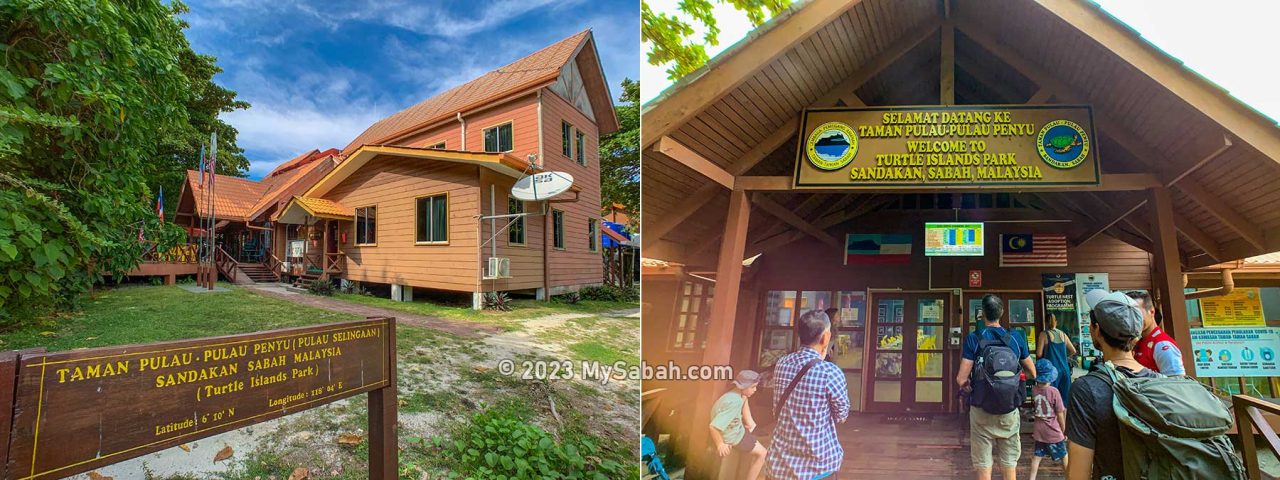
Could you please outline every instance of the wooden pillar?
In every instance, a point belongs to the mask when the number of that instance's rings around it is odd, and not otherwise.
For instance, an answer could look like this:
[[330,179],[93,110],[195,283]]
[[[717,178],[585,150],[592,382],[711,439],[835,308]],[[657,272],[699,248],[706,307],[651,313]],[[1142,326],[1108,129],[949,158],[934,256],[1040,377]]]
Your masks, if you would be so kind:
[[949,20],[942,24],[940,31],[941,35],[941,60],[940,83],[940,105],[955,105],[955,70],[954,66],[955,50],[955,23]]
[[398,456],[399,452],[397,434],[398,410],[397,395],[396,322],[393,317],[388,323],[388,383],[386,387],[370,391],[368,395],[368,407],[369,455],[368,455],[370,478],[381,479],[397,478],[399,474],[398,467]]
[[328,264],[328,246],[330,242],[330,219],[325,219],[322,227],[322,236],[320,248],[321,254],[320,256],[321,280],[329,280]]
[[1171,196],[1168,187],[1157,187],[1148,190],[1148,203],[1154,210],[1155,216],[1153,246],[1158,275],[1154,279],[1155,287],[1164,293],[1160,297],[1160,305],[1166,321],[1165,328],[1174,338],[1182,354],[1183,364],[1188,375],[1194,375],[1194,357],[1191,343],[1189,321],[1185,296],[1182,286],[1182,272]]
[[[730,201],[717,263],[715,289],[707,332],[707,345],[702,358],[702,365],[730,365],[735,324],[743,267],[742,262],[745,250],[750,212],[750,204],[745,191],[735,190],[730,193]],[[714,456],[707,453],[710,446],[709,429],[711,407],[722,392],[723,382],[704,381],[699,388],[691,418],[693,419],[687,457],[692,470],[689,478],[711,478],[715,476]]]

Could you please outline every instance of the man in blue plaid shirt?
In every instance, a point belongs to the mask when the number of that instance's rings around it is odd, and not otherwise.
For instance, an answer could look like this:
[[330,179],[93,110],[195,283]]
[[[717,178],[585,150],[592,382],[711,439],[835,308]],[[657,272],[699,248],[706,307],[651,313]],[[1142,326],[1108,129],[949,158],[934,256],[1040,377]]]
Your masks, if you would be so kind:
[[[845,422],[850,410],[845,376],[841,369],[833,363],[823,361],[832,338],[831,321],[820,309],[804,313],[796,326],[802,348],[779,359],[774,370],[774,404],[779,413],[767,459],[767,476],[772,479],[800,480],[833,479],[843,460],[843,451],[836,434],[835,424]],[[780,403],[784,392],[801,370],[810,362],[815,362],[800,379],[784,405]]]

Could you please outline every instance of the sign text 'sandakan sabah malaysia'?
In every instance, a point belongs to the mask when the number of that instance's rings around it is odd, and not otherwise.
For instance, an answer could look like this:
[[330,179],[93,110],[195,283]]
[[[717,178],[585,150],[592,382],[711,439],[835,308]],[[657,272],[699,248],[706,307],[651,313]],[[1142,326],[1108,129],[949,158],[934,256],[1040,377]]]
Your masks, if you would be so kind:
[[841,108],[809,109],[803,114],[794,181],[794,188],[925,187],[1065,185],[1096,185],[1099,181],[1098,151],[1090,106],[969,105],[949,107]]
[[57,478],[228,430],[243,427],[388,385],[390,319],[372,319],[319,326],[149,345],[73,351],[23,357],[19,366],[13,440],[7,473],[9,478]]

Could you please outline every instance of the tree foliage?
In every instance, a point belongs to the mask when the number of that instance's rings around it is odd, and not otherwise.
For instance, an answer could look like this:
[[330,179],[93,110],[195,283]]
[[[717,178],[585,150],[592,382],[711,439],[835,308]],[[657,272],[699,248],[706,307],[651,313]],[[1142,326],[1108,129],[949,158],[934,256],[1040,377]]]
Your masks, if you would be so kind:
[[623,91],[615,108],[619,124],[619,130],[603,137],[600,142],[602,204],[608,209],[611,204],[616,203],[623,205],[631,219],[633,228],[638,221],[640,208],[640,157],[639,153],[640,139],[640,119],[639,82],[625,78],[622,83]]
[[164,183],[171,199],[177,200],[180,171],[195,164],[200,144],[211,128],[220,131],[219,173],[237,174],[248,166],[235,142],[235,131],[216,118],[219,112],[248,106],[234,100],[235,93],[212,84],[212,76],[219,71],[212,57],[195,55],[183,34],[185,5],[179,2],[142,1],[14,0],[0,3],[0,307],[0,322],[19,320],[56,308],[74,308],[79,297],[106,274],[121,273],[137,265],[144,245],[138,241],[138,229],[143,226],[149,239],[170,242],[184,237],[176,226],[160,224],[153,211],[155,188]]
[[675,62],[667,70],[668,78],[675,81],[705,65],[709,59],[704,45],[718,46],[720,30],[713,12],[714,3],[727,4],[744,13],[754,27],[758,27],[768,19],[790,6],[792,0],[680,0],[678,10],[704,26],[706,32],[700,41],[689,38],[695,33],[692,24],[675,15],[664,12],[655,14],[646,2],[642,2],[642,40],[650,43],[651,47],[647,55],[647,62],[657,67],[670,62]]

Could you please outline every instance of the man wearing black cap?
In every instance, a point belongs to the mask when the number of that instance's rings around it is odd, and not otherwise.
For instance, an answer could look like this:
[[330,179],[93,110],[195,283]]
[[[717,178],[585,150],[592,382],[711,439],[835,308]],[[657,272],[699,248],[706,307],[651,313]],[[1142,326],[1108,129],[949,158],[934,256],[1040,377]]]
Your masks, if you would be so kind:
[[[1068,439],[1068,455],[1072,460],[1068,466],[1068,480],[1105,479],[1125,480],[1125,476],[1120,433],[1121,426],[1113,410],[1113,388],[1108,382],[1090,375],[1080,378],[1072,385],[1065,432]],[[1131,377],[1155,377],[1159,375],[1145,367],[1134,358],[1133,352],[1136,344],[1143,334],[1144,312],[1133,299],[1121,292],[1108,293],[1101,290],[1095,290],[1086,295],[1086,301],[1091,307],[1090,335],[1094,345],[1102,352],[1103,360],[1111,363],[1119,374]]]

